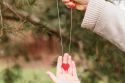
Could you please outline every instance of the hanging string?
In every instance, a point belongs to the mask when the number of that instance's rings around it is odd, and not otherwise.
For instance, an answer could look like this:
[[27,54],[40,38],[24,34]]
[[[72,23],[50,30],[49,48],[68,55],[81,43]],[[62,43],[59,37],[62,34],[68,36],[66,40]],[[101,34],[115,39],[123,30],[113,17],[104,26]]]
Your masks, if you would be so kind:
[[[60,1],[56,0],[57,4],[57,10],[58,16],[58,20],[59,24],[58,22],[59,26],[59,29],[61,41],[60,45],[61,43],[61,53],[63,57],[63,47],[64,49],[63,44],[62,34],[61,31],[62,33],[61,26],[61,21],[59,11],[60,13],[59,6],[59,2]],[[70,22],[71,20],[70,31],[69,37],[70,35],[69,47],[68,49],[70,54],[71,50],[71,46],[72,34],[72,27],[73,29],[72,24],[73,24],[72,19],[72,14],[73,12],[71,7],[71,13],[70,11],[71,16],[70,19],[71,17]]]
[[73,25],[72,27],[73,21],[72,23],[73,18],[72,20],[73,14],[72,16],[73,12],[71,7],[71,14],[70,12],[71,16],[70,18],[72,19],[70,19],[71,23],[70,28],[70,36],[69,49],[69,54],[71,51],[71,47],[72,35],[72,31]]
[[61,43],[60,41],[61,49],[61,54],[63,57],[63,44],[62,35],[61,22],[60,16],[59,12],[60,14],[59,6],[59,2],[60,1],[56,0],[57,4],[57,8],[58,18],[58,22],[60,23],[58,23],[60,35],[60,39]]

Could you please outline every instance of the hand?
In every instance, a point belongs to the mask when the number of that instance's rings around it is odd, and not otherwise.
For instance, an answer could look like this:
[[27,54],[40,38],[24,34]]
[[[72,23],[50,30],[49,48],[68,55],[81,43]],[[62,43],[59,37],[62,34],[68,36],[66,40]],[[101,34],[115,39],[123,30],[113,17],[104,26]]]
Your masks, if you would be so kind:
[[[70,55],[66,53],[65,52],[64,57],[60,56],[58,57],[57,68],[56,76],[52,73],[51,72],[47,72],[47,73],[49,76],[54,82],[55,83],[80,83],[80,82],[77,76],[75,62],[73,61],[72,60]],[[61,67],[62,65],[62,63],[68,64],[67,63],[70,65],[68,70],[66,71]]]
[[88,0],[62,0],[67,7],[70,8],[74,8],[82,11],[86,10],[88,4]]

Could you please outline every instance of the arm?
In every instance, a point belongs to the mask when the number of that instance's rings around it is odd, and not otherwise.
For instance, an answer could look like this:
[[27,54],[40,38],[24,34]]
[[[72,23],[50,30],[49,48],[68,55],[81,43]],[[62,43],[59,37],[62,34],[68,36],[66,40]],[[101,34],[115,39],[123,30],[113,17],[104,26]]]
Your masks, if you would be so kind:
[[84,18],[81,26],[91,30],[92,31],[103,37],[108,40],[112,43],[116,45],[118,47],[125,52],[125,11],[123,11],[117,7],[112,4],[112,3],[104,1],[105,0],[90,0],[88,6],[86,10],[85,16]]

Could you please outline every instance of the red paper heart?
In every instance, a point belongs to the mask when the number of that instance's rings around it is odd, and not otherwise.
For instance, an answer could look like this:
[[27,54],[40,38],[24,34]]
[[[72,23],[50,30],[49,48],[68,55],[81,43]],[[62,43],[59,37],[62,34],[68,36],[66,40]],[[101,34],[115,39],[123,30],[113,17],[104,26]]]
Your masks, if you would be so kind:
[[67,64],[63,63],[61,66],[65,71],[69,71],[68,70],[70,66],[67,62]]

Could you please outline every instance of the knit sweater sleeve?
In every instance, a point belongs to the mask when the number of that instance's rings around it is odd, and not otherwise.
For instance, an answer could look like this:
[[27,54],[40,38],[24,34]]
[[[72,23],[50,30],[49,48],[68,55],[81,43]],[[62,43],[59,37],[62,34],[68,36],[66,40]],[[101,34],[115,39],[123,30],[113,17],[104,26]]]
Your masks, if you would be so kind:
[[120,8],[116,6],[111,3],[104,0],[90,0],[86,11],[85,16],[81,25],[82,27],[90,30],[96,33],[104,38],[108,40],[119,48],[125,52],[125,11],[121,10]]

